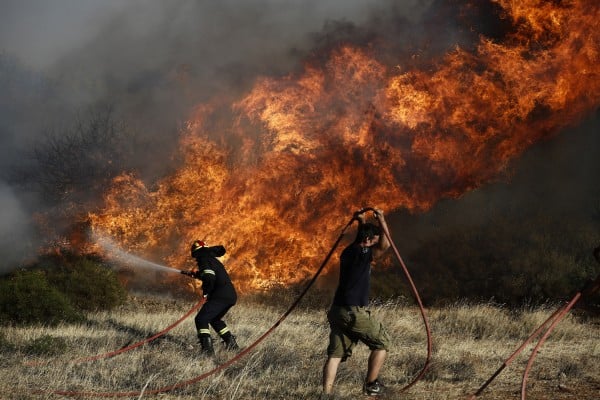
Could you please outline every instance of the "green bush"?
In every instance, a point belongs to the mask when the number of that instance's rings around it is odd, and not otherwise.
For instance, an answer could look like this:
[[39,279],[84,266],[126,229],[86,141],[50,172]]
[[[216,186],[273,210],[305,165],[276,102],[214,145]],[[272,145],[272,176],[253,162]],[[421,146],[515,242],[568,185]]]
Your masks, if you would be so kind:
[[0,281],[0,321],[4,323],[10,322],[20,324],[42,323],[53,325],[61,321],[72,322],[81,320],[82,316],[71,304],[65,295],[49,284],[44,273],[40,271],[19,271]]
[[107,310],[124,303],[126,296],[126,292],[124,288],[120,283],[114,271],[103,265],[100,261],[85,257],[83,258],[76,258],[64,263],[52,265],[48,272],[48,281],[68,298],[71,303],[81,310],[86,311]]
[[85,256],[64,253],[60,255],[48,255],[39,259],[37,263],[27,268],[0,278],[0,323],[32,324],[37,323],[54,325],[59,322],[74,322],[84,320],[83,311],[106,310],[124,303],[126,296],[126,292],[113,271],[102,264],[101,260]]

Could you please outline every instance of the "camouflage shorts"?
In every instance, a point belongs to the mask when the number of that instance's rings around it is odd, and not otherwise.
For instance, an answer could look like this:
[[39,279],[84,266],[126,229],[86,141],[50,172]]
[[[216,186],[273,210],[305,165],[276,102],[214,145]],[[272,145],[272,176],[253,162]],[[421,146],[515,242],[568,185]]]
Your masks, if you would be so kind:
[[329,345],[327,349],[327,353],[329,357],[339,357],[344,361],[351,356],[353,347],[360,341],[367,345],[372,350],[388,350],[390,343],[390,339],[388,333],[380,322],[372,318],[370,312],[365,307],[351,306],[332,306],[328,313],[328,319],[330,327]]

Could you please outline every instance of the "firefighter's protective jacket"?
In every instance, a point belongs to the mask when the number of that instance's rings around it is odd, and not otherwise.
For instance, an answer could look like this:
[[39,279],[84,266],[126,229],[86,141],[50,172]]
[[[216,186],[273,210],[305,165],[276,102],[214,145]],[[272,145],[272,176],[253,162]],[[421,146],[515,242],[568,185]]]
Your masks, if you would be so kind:
[[211,301],[218,301],[230,304],[235,304],[237,300],[237,294],[229,276],[221,262],[216,258],[225,254],[225,248],[221,245],[216,246],[204,247],[194,251],[193,255],[197,262],[198,266],[198,271],[193,275],[198,279],[202,281],[202,287],[203,295],[207,296],[207,299]]

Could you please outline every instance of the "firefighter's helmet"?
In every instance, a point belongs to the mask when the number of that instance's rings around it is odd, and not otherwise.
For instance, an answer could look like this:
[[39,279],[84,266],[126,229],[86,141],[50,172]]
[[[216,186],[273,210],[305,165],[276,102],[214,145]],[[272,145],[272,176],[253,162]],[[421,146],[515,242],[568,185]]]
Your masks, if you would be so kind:
[[198,250],[202,248],[206,247],[206,243],[203,241],[199,240],[195,240],[192,244],[191,249],[191,256],[194,257],[194,253]]

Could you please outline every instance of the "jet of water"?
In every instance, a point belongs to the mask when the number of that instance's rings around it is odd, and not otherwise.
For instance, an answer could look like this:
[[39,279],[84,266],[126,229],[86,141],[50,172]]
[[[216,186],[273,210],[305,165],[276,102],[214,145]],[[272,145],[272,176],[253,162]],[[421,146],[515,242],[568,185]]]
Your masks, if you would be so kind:
[[95,234],[93,236],[96,243],[104,249],[107,257],[115,261],[117,261],[125,265],[133,267],[142,267],[164,272],[175,273],[181,273],[180,270],[152,262],[139,257],[127,252],[121,248],[111,239],[101,235]]

